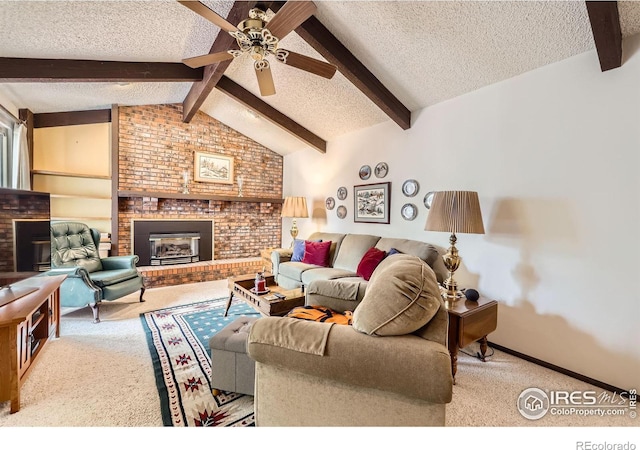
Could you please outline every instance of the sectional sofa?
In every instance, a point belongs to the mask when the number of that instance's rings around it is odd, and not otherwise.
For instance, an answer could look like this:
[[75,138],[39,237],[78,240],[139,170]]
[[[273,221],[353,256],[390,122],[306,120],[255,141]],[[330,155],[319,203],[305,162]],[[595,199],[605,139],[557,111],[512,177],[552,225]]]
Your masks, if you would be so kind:
[[294,317],[261,317],[254,322],[249,332],[247,348],[248,354],[256,363],[254,401],[256,424],[262,426],[445,426],[446,406],[452,399],[452,379],[450,354],[447,349],[448,318],[435,273],[422,258],[408,254],[387,255],[374,269],[368,281],[354,275],[352,268],[364,253],[373,246],[417,253],[434,263],[437,254],[431,245],[418,242],[364,235],[339,235],[315,234],[311,238],[336,239],[334,267],[320,267],[297,262],[279,261],[279,282],[289,284],[309,283],[306,293],[306,308],[316,306],[327,307],[340,314],[352,313],[352,326],[322,320],[310,321]]
[[313,241],[331,242],[329,257],[329,268],[299,261],[291,261],[292,252],[288,250],[276,250],[270,254],[276,283],[286,289],[293,289],[303,286],[308,287],[314,280],[340,280],[350,282],[359,282],[359,298],[361,299],[366,289],[367,281],[357,273],[358,265],[367,251],[373,247],[388,252],[392,249],[396,249],[400,253],[416,256],[423,260],[434,270],[438,282],[442,282],[447,273],[440,256],[441,252],[438,248],[431,244],[416,240],[383,237],[365,234],[347,234],[316,232],[309,236],[306,240]]

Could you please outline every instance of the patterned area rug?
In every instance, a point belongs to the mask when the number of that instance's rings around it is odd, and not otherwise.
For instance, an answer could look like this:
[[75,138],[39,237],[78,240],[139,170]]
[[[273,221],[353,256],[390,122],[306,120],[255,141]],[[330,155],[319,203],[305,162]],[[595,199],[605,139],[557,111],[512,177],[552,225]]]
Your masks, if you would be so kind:
[[241,316],[260,316],[255,310],[243,301],[234,300],[227,316],[223,317],[226,298],[158,310],[141,314],[141,319],[146,333],[155,373],[161,404],[164,426],[254,426],[253,397],[235,393],[222,391],[217,397],[212,394],[210,349],[208,343],[211,337],[229,323]]

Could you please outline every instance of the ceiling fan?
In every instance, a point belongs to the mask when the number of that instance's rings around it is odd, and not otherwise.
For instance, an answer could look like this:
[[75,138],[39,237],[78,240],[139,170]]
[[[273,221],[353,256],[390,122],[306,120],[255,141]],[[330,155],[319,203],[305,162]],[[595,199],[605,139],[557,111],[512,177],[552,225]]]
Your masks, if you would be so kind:
[[269,8],[265,11],[257,7],[250,10],[248,18],[235,26],[206,6],[198,1],[178,1],[183,5],[210,21],[235,38],[239,49],[208,54],[185,59],[181,62],[193,68],[197,68],[234,58],[248,53],[254,61],[254,67],[261,95],[266,96],[275,94],[275,89],[269,61],[266,57],[272,56],[278,61],[282,63],[328,79],[332,78],[336,71],[336,67],[328,63],[291,51],[279,47],[279,41],[314,14],[317,8],[312,1],[290,1],[286,2],[278,12],[274,14]]

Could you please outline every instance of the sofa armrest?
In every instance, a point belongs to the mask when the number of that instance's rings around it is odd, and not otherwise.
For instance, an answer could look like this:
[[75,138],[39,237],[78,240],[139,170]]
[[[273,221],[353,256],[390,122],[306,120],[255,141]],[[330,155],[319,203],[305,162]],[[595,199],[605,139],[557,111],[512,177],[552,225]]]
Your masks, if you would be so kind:
[[[450,403],[452,396],[451,356],[445,346],[412,334],[399,336],[371,336],[358,332],[350,326],[319,322],[310,322],[287,317],[264,317],[255,321],[250,331],[248,342],[248,355],[258,363],[282,368],[304,374],[363,388],[375,389],[434,403]],[[289,344],[297,339],[303,340],[310,326],[329,329],[322,357],[315,354],[293,350],[295,346]]]
[[278,275],[279,271],[279,267],[280,263],[290,261],[292,254],[292,249],[277,249],[272,251],[271,255],[272,269],[272,273],[274,277]]
[[136,268],[136,264],[139,260],[139,257],[136,255],[126,255],[124,256],[114,256],[102,258],[101,261],[104,270],[129,269]]
[[366,283],[341,281],[339,280],[314,280],[307,286],[305,296],[305,305],[310,306],[316,305],[327,307],[335,311],[342,313],[349,311],[353,312],[364,296],[366,289]]
[[89,272],[85,268],[78,266],[74,267],[69,267],[53,268],[43,273],[48,276],[62,275],[66,275],[67,279],[71,279],[75,278],[80,279],[84,282],[89,286],[93,288],[97,288],[97,287],[90,278]]

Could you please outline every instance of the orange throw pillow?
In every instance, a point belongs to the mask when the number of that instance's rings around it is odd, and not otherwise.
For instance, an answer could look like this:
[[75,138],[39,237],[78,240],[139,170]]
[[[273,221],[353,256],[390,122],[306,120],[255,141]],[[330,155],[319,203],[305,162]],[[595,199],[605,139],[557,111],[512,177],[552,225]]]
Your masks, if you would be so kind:
[[303,306],[292,309],[286,316],[305,320],[324,322],[335,323],[345,325],[351,325],[352,321],[352,311],[346,311],[342,314],[329,308],[315,305],[311,306]]

